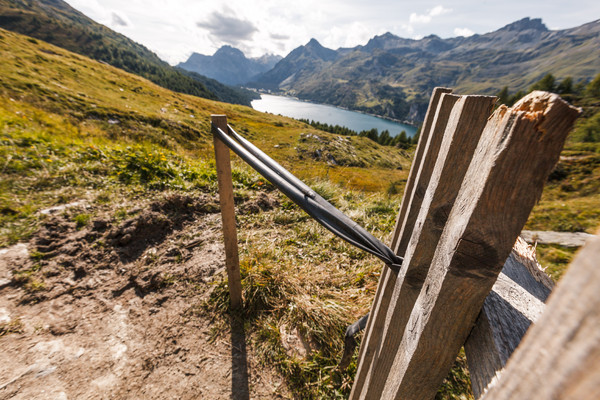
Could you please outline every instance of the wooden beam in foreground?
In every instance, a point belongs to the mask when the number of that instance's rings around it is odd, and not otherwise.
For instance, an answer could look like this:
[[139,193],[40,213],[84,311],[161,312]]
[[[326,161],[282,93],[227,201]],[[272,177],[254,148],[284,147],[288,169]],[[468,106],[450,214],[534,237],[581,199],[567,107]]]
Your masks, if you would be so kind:
[[372,399],[381,397],[384,388],[388,385],[387,378],[402,339],[403,331],[427,273],[435,248],[460,188],[471,159],[495,101],[495,97],[477,96],[456,96],[445,93],[442,97],[442,106],[446,100],[452,99],[451,112],[443,119],[446,123],[439,146],[429,154],[430,163],[422,168],[430,177],[428,185],[415,192],[414,197],[421,203],[418,208],[411,210],[413,223],[413,228],[401,237],[408,237],[410,241],[399,244],[406,247],[403,266],[387,301],[390,305],[382,316],[383,322],[376,353],[377,357],[373,361],[367,381],[360,398]]
[[[510,252],[512,247],[534,204],[538,200],[547,177],[557,161],[565,140],[579,112],[554,94],[536,91],[523,98],[511,109],[502,106],[496,110],[487,123],[434,253],[427,276],[403,331],[388,332],[402,335],[402,340],[392,363],[381,399],[422,399],[433,398],[468,335]],[[404,312],[401,305],[391,312]]]
[[[434,160],[425,161],[425,154],[432,154],[427,150],[430,146],[438,149],[445,129],[445,124],[455,100],[449,97],[442,106],[440,99],[444,93],[450,93],[451,89],[443,88],[434,88],[422,129],[404,193],[393,236],[391,248],[399,255],[403,255],[405,249],[398,249],[398,244],[402,235],[410,235],[414,225],[407,226],[406,219],[409,207],[419,208],[423,193],[428,184],[432,168],[429,169],[429,173],[422,172],[424,163],[433,164]],[[397,275],[384,265],[371,310],[364,336],[360,346],[358,367],[350,398],[355,399],[359,398],[363,387],[368,377],[375,351],[379,344],[385,315],[389,304],[389,300],[395,284]],[[420,192],[420,199],[414,195],[415,191]],[[416,191],[415,186],[422,188]]]
[[504,372],[497,382],[493,383],[482,399],[488,400],[520,399],[555,400],[569,399],[592,400],[600,399],[600,269],[597,264],[600,259],[600,236],[597,236],[580,251],[548,300],[545,312],[529,331],[509,361]]

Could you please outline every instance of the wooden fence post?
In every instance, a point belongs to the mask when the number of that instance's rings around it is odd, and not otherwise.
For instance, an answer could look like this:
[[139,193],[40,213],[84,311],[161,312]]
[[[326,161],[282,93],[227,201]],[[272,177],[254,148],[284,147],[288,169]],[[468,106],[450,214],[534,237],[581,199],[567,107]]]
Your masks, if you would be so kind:
[[[231,309],[237,309],[241,307],[242,303],[242,293],[237,238],[231,167],[229,149],[217,136],[213,134],[216,165],[224,239],[225,251],[225,261],[227,273],[231,305]],[[227,124],[227,117],[224,115],[211,115],[212,128],[213,130],[218,128],[227,133],[228,129]]]
[[[494,97],[474,96],[459,96],[443,93],[432,126],[432,132],[421,165],[416,173],[414,188],[410,198],[404,197],[403,202],[408,201],[407,214],[399,216],[404,218],[400,232],[394,244],[394,250],[406,258],[397,280],[388,273],[389,280],[381,298],[376,299],[382,304],[372,306],[377,312],[372,314],[374,329],[365,346],[374,347],[370,366],[358,371],[367,375],[356,380],[351,399],[363,399],[380,398],[387,383],[387,377],[402,337],[398,332],[403,330],[426,275],[429,264],[447,216],[461,186],[461,182],[485,124],[494,101]],[[444,184],[437,185],[442,179]]]
[[[427,164],[426,159],[431,147],[439,148],[445,127],[446,120],[454,103],[454,99],[448,96],[442,104],[441,100],[443,93],[450,93],[452,89],[444,88],[434,88],[429,106],[421,132],[416,152],[414,156],[392,239],[392,248],[397,254],[404,255],[404,249],[397,249],[402,231],[409,235],[414,226],[405,226],[409,223],[406,219],[409,206],[420,208],[420,202],[413,199],[415,191],[420,193],[424,190],[415,190],[419,185],[426,187],[429,181],[430,176],[422,172],[423,164]],[[370,376],[369,372],[380,343],[384,322],[390,298],[396,284],[396,275],[388,267],[384,266],[379,282],[362,342],[360,347],[357,372],[351,394],[350,399],[359,399],[364,386],[368,384]]]
[[470,331],[476,318],[533,206],[538,199],[548,175],[557,161],[565,139],[579,112],[555,95],[535,91],[522,99],[511,109],[502,106],[490,117],[470,164],[433,255],[428,272],[404,329],[389,333],[403,336],[393,361],[381,399],[416,399],[433,398]]
[[476,96],[457,96],[441,94],[424,158],[411,170],[412,192],[405,197],[392,248],[404,257],[403,267],[397,277],[384,270],[361,349],[359,365],[351,399],[420,399],[433,397],[466,338],[534,203],[538,198],[548,173],[557,160],[565,138],[579,112],[554,95],[542,92],[534,92],[522,100],[512,109],[502,107],[488,120],[493,99]]

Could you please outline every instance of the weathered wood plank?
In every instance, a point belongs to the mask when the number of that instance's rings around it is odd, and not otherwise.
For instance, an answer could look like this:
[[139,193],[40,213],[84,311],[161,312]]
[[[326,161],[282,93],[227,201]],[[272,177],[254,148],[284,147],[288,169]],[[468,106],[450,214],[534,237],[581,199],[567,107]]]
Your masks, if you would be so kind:
[[[401,233],[406,230],[406,225],[405,221],[409,213],[408,211],[410,204],[414,207],[419,204],[419,200],[413,198],[416,183],[420,183],[426,187],[427,183],[421,182],[429,179],[431,172],[427,173],[423,172],[425,156],[429,151],[430,148],[438,148],[439,144],[435,142],[432,143],[430,137],[434,127],[438,126],[438,132],[444,133],[440,126],[440,113],[445,114],[445,112],[437,110],[442,96],[444,93],[450,94],[453,90],[449,88],[436,87],[433,91],[430,102],[421,130],[419,139],[405,188],[398,216],[392,238],[392,242],[393,248],[397,248],[401,239]],[[438,140],[441,142],[441,135]],[[449,107],[445,106],[441,109]],[[428,163],[432,163],[429,159]],[[406,243],[409,240],[405,239]]]
[[533,92],[524,98],[511,109],[502,106],[494,112],[487,123],[434,253],[429,271],[407,323],[381,398],[386,399],[414,399],[433,398],[470,331],[506,259],[534,204],[538,200],[547,177],[557,160],[567,135],[579,112],[555,95],[543,92]]
[[[442,106],[441,98],[443,94],[450,93],[452,89],[442,88],[434,88],[421,132],[419,141],[411,167],[408,180],[404,192],[403,197],[392,240],[392,248],[400,255],[404,254],[404,249],[398,249],[398,243],[402,232],[409,236],[413,226],[406,226],[406,217],[410,204],[414,210],[420,206],[420,199],[413,199],[415,187],[426,187],[431,175],[424,172],[425,154],[429,154],[428,147],[439,148],[448,116],[455,102],[454,98],[447,98]],[[389,303],[389,299],[395,283],[396,275],[388,267],[384,265],[363,339],[361,343],[359,354],[359,363],[350,399],[358,398],[367,379],[376,347],[379,342],[383,320]],[[433,164],[435,160],[429,157],[426,162]]]
[[453,99],[454,103],[440,144],[430,156],[432,160],[427,173],[430,177],[427,187],[420,188],[420,194],[415,189],[414,198],[421,200],[418,208],[411,210],[414,214],[413,228],[409,233],[410,242],[401,243],[400,246],[406,246],[404,264],[391,293],[388,309],[384,317],[381,336],[376,353],[378,357],[374,360],[370,373],[369,385],[362,390],[361,398],[379,398],[387,384],[387,377],[392,366],[406,323],[424,280],[447,217],[459,191],[471,157],[474,152],[495,101],[495,97],[475,96],[458,96],[444,94],[442,100]]
[[478,400],[486,389],[488,385],[500,375],[505,364],[520,342],[532,323],[536,321],[545,308],[545,302],[554,285],[553,281],[543,272],[535,257],[535,249],[529,246],[522,238],[518,238],[509,257],[505,263],[503,269],[486,300],[473,328],[464,346],[469,368],[474,397]]
[[[226,267],[230,297],[231,307],[234,309],[241,307],[242,303],[242,297],[241,278],[239,264],[239,260],[233,191],[229,148],[213,134],[216,165],[223,230],[225,247]],[[227,124],[227,117],[224,115],[211,115],[211,121],[214,127],[220,128],[223,132],[227,133],[228,129]]]
[[482,398],[486,400],[520,399],[555,400],[567,399],[590,400],[600,398],[600,269],[597,264],[600,257],[600,237],[597,236],[580,251],[548,300],[545,312],[526,334],[522,342],[508,362],[499,380],[491,386]]

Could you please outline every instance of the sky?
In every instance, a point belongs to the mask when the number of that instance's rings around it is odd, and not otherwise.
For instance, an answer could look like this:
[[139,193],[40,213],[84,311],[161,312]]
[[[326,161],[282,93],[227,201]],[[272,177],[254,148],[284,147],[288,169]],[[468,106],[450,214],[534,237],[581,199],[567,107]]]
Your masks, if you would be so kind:
[[105,25],[146,46],[172,65],[185,61],[194,52],[211,56],[221,45],[230,45],[241,50],[249,57],[258,57],[264,54],[287,55],[290,51],[314,38],[328,48],[352,47],[365,44],[374,36],[389,32],[401,37],[418,39],[433,33],[443,38],[491,32],[524,17],[541,18],[548,28],[553,30],[570,28],[600,19],[600,1],[596,0],[530,0],[492,0],[422,1],[388,0],[230,0],[226,2],[210,0],[65,0],[72,6],[96,21]]

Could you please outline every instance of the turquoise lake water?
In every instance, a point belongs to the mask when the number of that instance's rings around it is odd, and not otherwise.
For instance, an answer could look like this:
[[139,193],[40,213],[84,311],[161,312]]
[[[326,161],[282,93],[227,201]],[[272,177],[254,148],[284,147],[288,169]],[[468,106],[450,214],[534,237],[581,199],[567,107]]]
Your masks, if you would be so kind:
[[416,127],[357,112],[346,110],[332,106],[313,103],[302,101],[289,97],[261,94],[261,99],[252,101],[252,106],[255,110],[275,114],[279,114],[297,119],[302,118],[332,125],[337,125],[344,126],[357,132],[377,128],[380,133],[384,130],[388,130],[391,136],[397,136],[403,129],[410,138],[416,133]]

